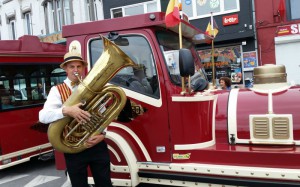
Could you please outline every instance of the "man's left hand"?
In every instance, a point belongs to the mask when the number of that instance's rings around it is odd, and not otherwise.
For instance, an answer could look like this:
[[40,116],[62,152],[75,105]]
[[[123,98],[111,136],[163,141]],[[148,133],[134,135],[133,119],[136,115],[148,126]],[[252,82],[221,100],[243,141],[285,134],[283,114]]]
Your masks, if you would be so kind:
[[85,144],[87,147],[88,148],[92,147],[100,142],[104,140],[105,136],[102,134],[97,134],[99,135],[95,135],[91,137],[87,140]]

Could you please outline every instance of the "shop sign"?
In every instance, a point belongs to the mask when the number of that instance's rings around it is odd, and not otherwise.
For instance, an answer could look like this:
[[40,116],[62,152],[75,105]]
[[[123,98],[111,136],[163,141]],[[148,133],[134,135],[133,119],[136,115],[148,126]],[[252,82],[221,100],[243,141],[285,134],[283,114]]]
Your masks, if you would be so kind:
[[224,16],[222,17],[223,23],[224,26],[233,25],[233,24],[237,24],[239,23],[238,14],[232,14],[234,15]]
[[300,34],[300,22],[299,24],[295,24],[280,26],[277,27],[277,36],[291,35],[296,34]]

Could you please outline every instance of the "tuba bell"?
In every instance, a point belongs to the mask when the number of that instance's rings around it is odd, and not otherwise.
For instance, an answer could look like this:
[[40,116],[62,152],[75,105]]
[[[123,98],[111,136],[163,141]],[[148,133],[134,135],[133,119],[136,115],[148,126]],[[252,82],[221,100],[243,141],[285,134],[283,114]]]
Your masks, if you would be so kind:
[[125,105],[126,101],[126,96],[124,92],[120,87],[112,85],[105,86],[114,75],[124,67],[135,66],[135,64],[122,50],[109,40],[100,35],[103,42],[104,50],[92,69],[84,79],[78,86],[78,89],[71,94],[64,104],[66,106],[71,106],[81,102],[84,103],[83,109],[87,111],[91,114],[91,120],[83,124],[68,116],[51,123],[48,129],[48,138],[53,147],[60,152],[69,153],[77,153],[86,149],[85,143],[87,139],[94,135],[102,133],[105,128],[117,117]]

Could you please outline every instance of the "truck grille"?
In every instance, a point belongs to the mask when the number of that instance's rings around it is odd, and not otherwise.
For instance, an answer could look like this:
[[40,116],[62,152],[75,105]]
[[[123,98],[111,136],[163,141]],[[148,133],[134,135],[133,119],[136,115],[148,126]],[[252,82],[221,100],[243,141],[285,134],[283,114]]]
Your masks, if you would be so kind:
[[276,117],[272,119],[273,134],[273,138],[276,139],[288,139],[289,137],[289,119],[284,117]]
[[[265,114],[263,115],[251,115],[249,116],[250,128],[251,142],[254,143],[265,143],[270,144],[274,143],[279,144],[289,144],[293,142],[293,130],[292,126],[293,122],[292,115],[290,114]],[[288,142],[286,141],[289,140]]]
[[268,139],[270,137],[269,124],[269,120],[268,118],[260,117],[256,118],[253,118],[253,132],[254,132],[253,134],[254,138],[261,139]]

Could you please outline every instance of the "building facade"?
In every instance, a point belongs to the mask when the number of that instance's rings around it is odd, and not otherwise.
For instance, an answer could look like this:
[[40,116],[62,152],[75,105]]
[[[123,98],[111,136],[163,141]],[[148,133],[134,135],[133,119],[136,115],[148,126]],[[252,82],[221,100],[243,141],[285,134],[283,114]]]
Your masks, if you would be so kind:
[[[212,45],[202,44],[197,46],[199,54],[206,70],[209,79],[211,80],[213,75],[213,65],[215,69],[214,77],[218,86],[218,79],[221,77],[229,77],[235,87],[251,86],[252,75],[253,73],[253,68],[257,66],[257,51],[255,30],[254,21],[254,8],[253,1],[251,0],[213,1],[205,0],[203,1],[192,1],[192,7],[195,7],[192,12],[188,12],[192,24],[204,31],[208,29],[208,23],[214,22],[214,28],[217,28],[218,32],[215,37],[214,41],[214,62],[212,62],[211,53],[212,55]],[[183,12],[185,7],[191,6],[185,3],[183,6]]]
[[64,42],[64,40],[61,36],[62,25],[74,24],[89,21],[99,20],[103,19],[103,9],[101,0],[0,0],[0,40],[14,40],[24,35],[35,35],[40,37],[42,41],[60,43]]
[[260,65],[267,64],[281,64],[285,65],[287,73],[287,79],[292,85],[296,84],[300,85],[300,58],[297,54],[300,48],[300,1],[296,0],[283,0],[263,1],[255,0],[256,18],[256,24],[258,43],[258,51],[259,61]]
[[[61,36],[62,26],[89,21],[113,18],[166,10],[169,0],[129,0],[125,1],[113,0],[40,0],[36,1],[30,0],[0,0],[1,18],[1,22],[0,27],[2,40],[9,39],[16,39],[23,35],[36,35],[40,37],[42,41],[59,43],[63,43],[64,39]],[[191,23],[201,30],[205,30],[211,18],[211,12],[218,26],[219,32],[214,41],[215,47],[215,78],[217,79],[223,76],[230,77],[235,84],[244,84],[246,79],[252,78],[252,70],[257,64],[257,48],[256,48],[252,0],[234,0],[230,1],[218,0],[182,0],[182,8],[184,13],[188,16]],[[208,74],[208,78],[212,80],[213,72],[212,74],[211,49],[211,45],[206,44],[198,45],[199,54]],[[251,56],[252,61],[245,67],[244,59],[249,60]]]

